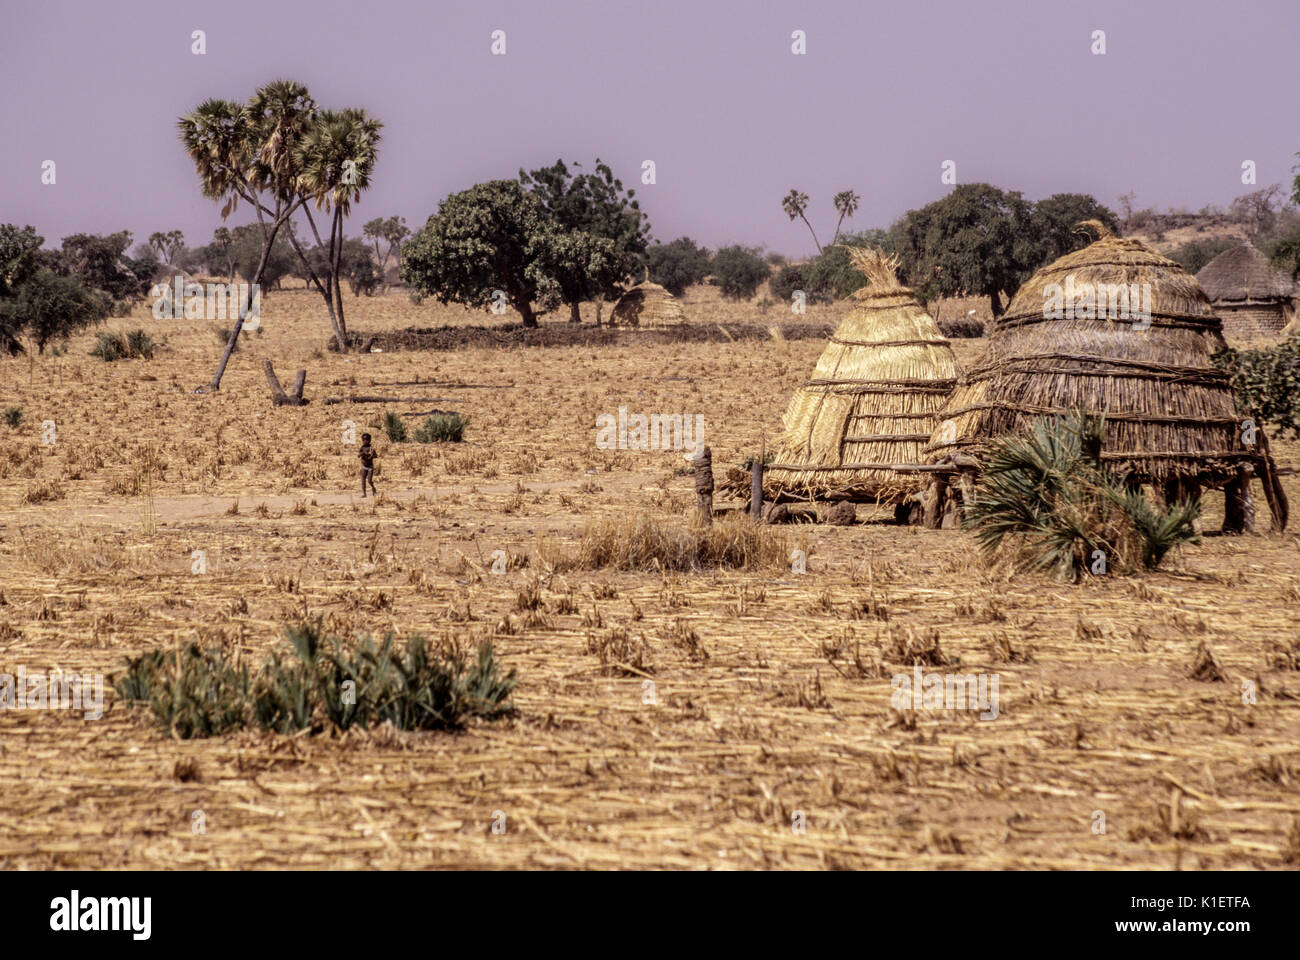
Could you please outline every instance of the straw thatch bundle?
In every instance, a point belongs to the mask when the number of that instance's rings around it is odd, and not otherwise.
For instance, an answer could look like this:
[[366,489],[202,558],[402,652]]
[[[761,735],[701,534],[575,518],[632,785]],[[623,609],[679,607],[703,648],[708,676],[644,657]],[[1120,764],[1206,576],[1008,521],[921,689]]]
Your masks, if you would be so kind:
[[668,326],[685,323],[686,318],[679,301],[663,287],[647,280],[633,287],[621,296],[612,310],[609,323],[613,325],[625,324],[634,327]]
[[923,485],[922,449],[937,422],[937,413],[955,383],[956,367],[952,350],[934,321],[917,302],[911,290],[898,284],[895,273],[898,262],[877,249],[847,248],[856,267],[867,277],[868,283],[852,295],[855,307],[843,320],[819,359],[813,377],[794,394],[783,420],[784,433],[777,442],[768,472],[773,493],[828,499],[897,499]]
[[[1218,486],[1237,476],[1240,465],[1266,460],[1257,447],[1243,443],[1242,420],[1226,376],[1211,365],[1210,354],[1225,346],[1219,321],[1194,277],[1138,240],[1115,237],[1097,221],[1088,222],[1101,239],[1039,270],[1016,294],[1003,317],[995,322],[982,364],[967,373],[953,392],[926,452],[934,463],[961,451],[978,456],[991,438],[1021,430],[1038,417],[1078,411],[1106,417],[1103,460],[1136,483],[1164,484],[1171,480]],[[1088,304],[1089,283],[1094,296],[1104,288],[1107,300]],[[1130,300],[1114,305],[1121,284]]]

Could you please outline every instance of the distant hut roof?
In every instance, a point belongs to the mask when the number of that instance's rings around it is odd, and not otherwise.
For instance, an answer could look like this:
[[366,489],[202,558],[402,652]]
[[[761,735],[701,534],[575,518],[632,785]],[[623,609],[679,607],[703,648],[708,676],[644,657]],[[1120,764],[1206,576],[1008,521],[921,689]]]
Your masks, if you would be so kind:
[[624,292],[613,308],[609,321],[611,325],[625,324],[633,327],[646,326],[665,326],[686,323],[686,318],[679,301],[663,287],[647,280]]
[[1200,270],[1195,277],[1211,302],[1217,304],[1275,302],[1291,298],[1295,292],[1295,285],[1285,275],[1272,267],[1266,255],[1248,242],[1221,253]]
[[[979,455],[992,438],[1022,431],[1036,418],[1078,411],[1106,417],[1103,459],[1138,482],[1161,482],[1171,477],[1196,477],[1212,485],[1227,481],[1242,462],[1262,460],[1259,448],[1244,446],[1241,427],[1244,414],[1238,409],[1227,377],[1210,362],[1211,353],[1225,346],[1219,321],[1199,284],[1180,267],[1136,239],[1115,237],[1099,223],[1089,221],[1101,239],[1040,269],[1016,294],[1004,315],[995,322],[982,364],[968,372],[954,390],[927,451],[935,462],[961,450]],[[1078,302],[1086,285],[1110,284],[1140,293],[1149,284],[1149,321],[1139,309],[1129,309],[1129,319],[1115,318],[1107,308],[1099,319]],[[1047,302],[1063,289],[1074,291],[1076,309],[1061,316]]]
[[792,397],[783,420],[784,432],[776,443],[768,470],[771,488],[817,497],[889,499],[920,487],[925,482],[905,468],[923,464],[922,449],[938,421],[937,413],[955,383],[956,367],[953,352],[934,320],[920,307],[911,290],[899,284],[894,273],[898,263],[877,249],[848,248],[855,265],[869,282],[851,296],[856,304],[842,321],[818,361],[813,377],[802,385]]

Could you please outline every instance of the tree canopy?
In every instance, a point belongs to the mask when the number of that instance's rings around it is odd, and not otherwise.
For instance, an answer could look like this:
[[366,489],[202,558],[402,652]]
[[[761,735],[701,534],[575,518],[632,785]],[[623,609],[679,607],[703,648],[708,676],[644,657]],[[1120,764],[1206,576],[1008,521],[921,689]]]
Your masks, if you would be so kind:
[[500,301],[519,311],[526,326],[536,326],[538,313],[535,304],[544,312],[568,301],[578,286],[594,289],[613,283],[623,266],[611,239],[565,229],[536,195],[514,180],[495,180],[449,196],[405,246],[400,276],[419,293],[434,296],[443,303],[458,302],[477,307],[488,307]]
[[614,261],[595,270],[584,266],[586,241],[574,237],[567,244],[572,255],[567,261],[574,269],[557,263],[562,300],[570,305],[573,319],[578,319],[577,306],[581,301],[618,295],[620,284],[628,280],[649,243],[649,221],[640,208],[633,189],[626,190],[608,165],[596,158],[594,172],[581,172],[581,163],[573,162],[571,166],[558,158],[553,165],[529,171],[519,170],[519,181],[544,207],[564,231],[610,241]]
[[711,271],[709,250],[697,245],[690,237],[681,237],[666,244],[654,244],[647,249],[644,258],[651,280],[659,284],[675,296],[681,297],[688,286],[701,282]]

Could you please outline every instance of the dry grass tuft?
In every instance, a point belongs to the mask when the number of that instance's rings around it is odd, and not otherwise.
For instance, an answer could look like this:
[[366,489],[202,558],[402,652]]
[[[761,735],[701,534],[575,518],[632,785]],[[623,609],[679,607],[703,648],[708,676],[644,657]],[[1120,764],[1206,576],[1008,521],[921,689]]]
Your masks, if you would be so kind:
[[728,519],[706,527],[680,528],[643,516],[598,521],[586,527],[576,551],[568,563],[571,569],[610,569],[630,571],[696,571],[707,568],[759,569],[785,567],[791,549],[789,536],[768,526],[754,524],[743,518]]

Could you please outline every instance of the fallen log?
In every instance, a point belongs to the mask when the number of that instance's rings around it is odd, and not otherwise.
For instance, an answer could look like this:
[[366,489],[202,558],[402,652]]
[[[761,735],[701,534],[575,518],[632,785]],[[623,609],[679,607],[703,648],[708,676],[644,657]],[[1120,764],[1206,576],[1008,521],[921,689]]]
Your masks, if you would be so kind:
[[341,397],[328,397],[323,400],[324,404],[329,405],[344,403],[421,403],[454,402],[454,398],[424,397],[398,397],[356,395]]

